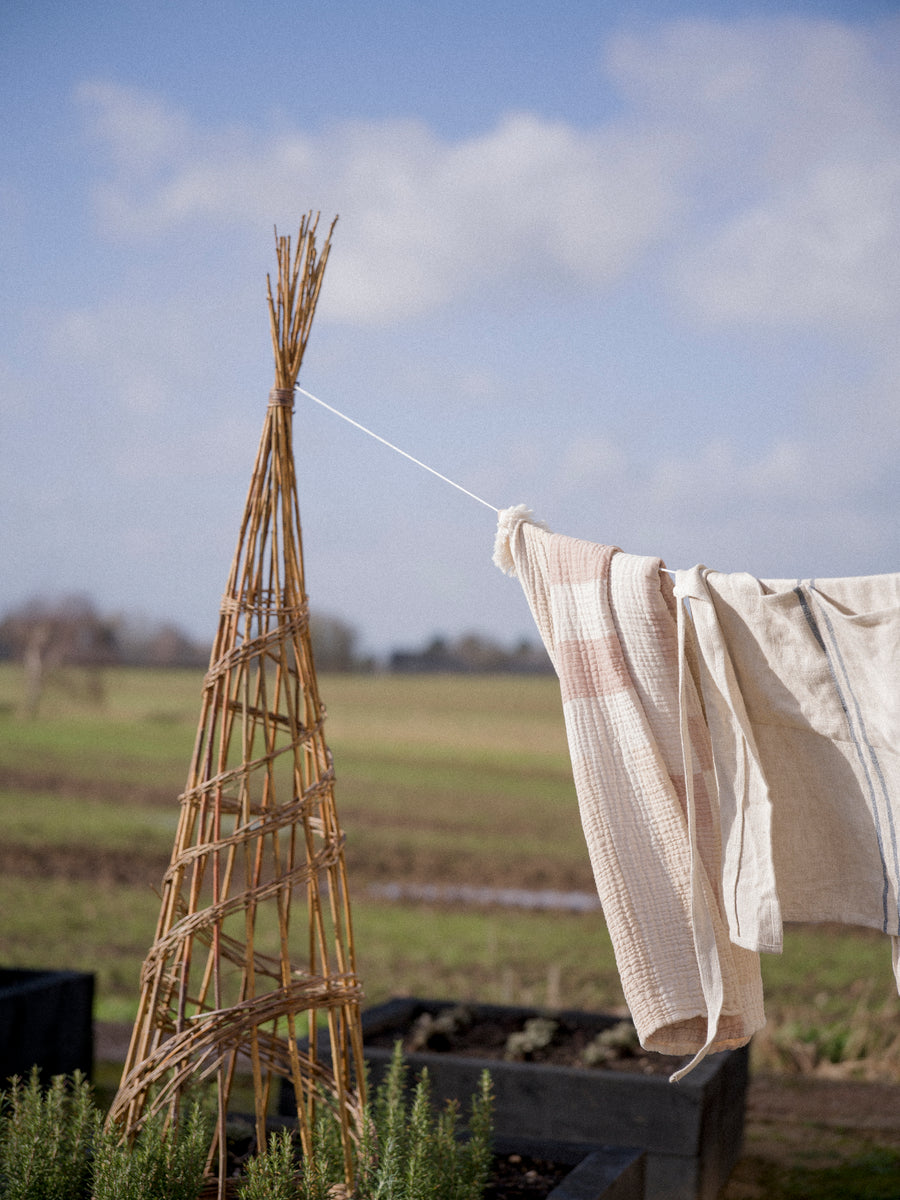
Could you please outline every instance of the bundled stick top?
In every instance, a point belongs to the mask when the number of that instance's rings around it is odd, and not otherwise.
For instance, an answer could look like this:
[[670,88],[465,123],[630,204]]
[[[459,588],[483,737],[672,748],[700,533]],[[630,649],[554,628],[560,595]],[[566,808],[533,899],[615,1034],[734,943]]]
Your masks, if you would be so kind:
[[280,391],[293,390],[302,362],[331,245],[331,237],[338,217],[333,220],[321,250],[317,255],[316,234],[319,217],[310,213],[302,219],[293,256],[290,237],[276,236],[276,253],[278,265],[278,277],[275,296],[273,297],[271,276],[266,276],[271,331],[276,367],[274,388]]

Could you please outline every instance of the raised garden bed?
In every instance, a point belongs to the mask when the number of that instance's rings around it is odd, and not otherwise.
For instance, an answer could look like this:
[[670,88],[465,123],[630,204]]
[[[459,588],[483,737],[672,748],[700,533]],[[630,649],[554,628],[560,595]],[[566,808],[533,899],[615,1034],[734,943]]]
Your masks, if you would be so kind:
[[[641,1200],[644,1195],[644,1156],[641,1151],[526,1138],[497,1137],[494,1144],[494,1164],[491,1177],[483,1195],[483,1200]],[[254,1138],[249,1135],[229,1144],[235,1170],[239,1172],[240,1164],[253,1149]],[[217,1200],[219,1183],[210,1181],[201,1192],[201,1200]],[[226,1193],[230,1200],[237,1200],[238,1180],[228,1179]],[[272,1118],[269,1123],[271,1131],[286,1123],[283,1118]],[[246,1117],[248,1129],[252,1119]]]
[[[495,1127],[498,1137],[534,1138],[584,1144],[640,1148],[646,1152],[645,1200],[714,1200],[726,1181],[741,1151],[748,1071],[747,1048],[709,1056],[678,1084],[669,1083],[670,1070],[684,1060],[667,1060],[632,1049],[608,1056],[602,1066],[581,1066],[583,1052],[605,1033],[622,1030],[619,1017],[575,1011],[546,1013],[537,1009],[487,1005],[467,1006],[472,1018],[465,1039],[449,1037],[443,1050],[435,1040],[425,1048],[411,1049],[410,1037],[425,1013],[435,1020],[458,1006],[449,1001],[401,998],[367,1010],[363,1015],[364,1052],[374,1082],[387,1067],[394,1042],[400,1038],[406,1048],[405,1057],[413,1075],[428,1067],[436,1104],[453,1097],[462,1101],[472,1093],[485,1064],[491,1069],[495,1094]],[[557,1023],[557,1031],[544,1047],[536,1046],[520,1061],[506,1061],[502,1052],[511,1032],[524,1032],[527,1021],[548,1016]]]
[[45,1084],[57,1074],[71,1075],[77,1068],[90,1078],[93,1064],[93,1026],[92,1019],[94,976],[85,972],[14,969],[0,969],[0,1088],[13,1074],[26,1078],[34,1065],[38,1066]]

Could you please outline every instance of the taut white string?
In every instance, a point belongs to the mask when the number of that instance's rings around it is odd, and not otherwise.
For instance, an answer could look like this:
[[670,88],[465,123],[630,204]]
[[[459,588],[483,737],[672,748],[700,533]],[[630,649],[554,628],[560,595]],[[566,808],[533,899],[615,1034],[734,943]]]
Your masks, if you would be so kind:
[[500,510],[472,492],[437,471],[350,417],[342,413],[329,404],[295,384],[295,390],[368,435],[409,460],[498,514]]

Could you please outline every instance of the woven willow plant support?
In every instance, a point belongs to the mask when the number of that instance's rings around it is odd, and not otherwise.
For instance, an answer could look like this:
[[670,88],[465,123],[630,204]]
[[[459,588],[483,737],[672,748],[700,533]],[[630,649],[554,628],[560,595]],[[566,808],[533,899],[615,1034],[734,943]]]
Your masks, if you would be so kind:
[[[289,238],[276,238],[278,273],[276,296],[268,293],[276,373],[204,689],[198,731],[170,865],[165,875],[156,938],[143,965],[139,1009],[121,1083],[108,1117],[131,1139],[150,1113],[165,1109],[176,1119],[184,1093],[202,1079],[216,1078],[219,1115],[208,1168],[218,1179],[218,1197],[226,1197],[226,1122],[236,1071],[252,1074],[258,1142],[264,1145],[266,1112],[273,1080],[284,1076],[293,1082],[301,1140],[306,1150],[323,1086],[339,1112],[349,1182],[350,1148],[362,1098],[352,1091],[352,1079],[363,1080],[357,977],[341,833],[334,804],[332,759],[323,734],[324,715],[311,650],[292,444],[293,391],[312,321],[330,246],[332,227],[318,256],[311,213],[302,223],[293,257]],[[317,1060],[315,1036],[306,1055],[298,1051],[297,1036],[314,1033],[319,1015],[327,1020],[333,1068]]]

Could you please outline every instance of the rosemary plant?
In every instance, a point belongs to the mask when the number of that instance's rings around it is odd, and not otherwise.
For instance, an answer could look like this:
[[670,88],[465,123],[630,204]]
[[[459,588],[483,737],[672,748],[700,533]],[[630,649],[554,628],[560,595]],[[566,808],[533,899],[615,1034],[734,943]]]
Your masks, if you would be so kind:
[[[297,1168],[293,1139],[287,1128],[271,1135],[265,1151],[248,1160],[240,1192],[241,1200],[295,1200],[297,1193],[295,1179]],[[304,1177],[303,1195],[318,1195],[318,1190],[310,1187],[313,1181]]]
[[[479,1200],[490,1175],[493,1102],[489,1072],[484,1071],[478,1092],[473,1096],[466,1138],[461,1137],[459,1105],[452,1101],[437,1115],[432,1106],[431,1084],[426,1070],[419,1076],[410,1102],[407,1098],[406,1069],[399,1043],[395,1048],[390,1067],[363,1116],[361,1137],[355,1148],[354,1200]],[[328,1200],[345,1194],[341,1140],[336,1118],[326,1109],[316,1125],[313,1154],[300,1162],[288,1131],[272,1134],[267,1148],[249,1162],[239,1193],[240,1200]]]
[[86,1200],[90,1195],[90,1148],[100,1128],[100,1117],[94,1105],[91,1087],[83,1074],[76,1072],[68,1084],[64,1076],[55,1076],[46,1090],[42,1088],[38,1068],[33,1068],[27,1083],[14,1076],[10,1081],[10,1088],[0,1099],[0,1197],[4,1200]]
[[149,1119],[132,1146],[120,1143],[120,1133],[115,1127],[103,1131],[97,1140],[94,1163],[93,1200],[197,1200],[201,1191],[211,1132],[210,1119],[196,1103],[180,1123],[167,1129],[163,1113]]

